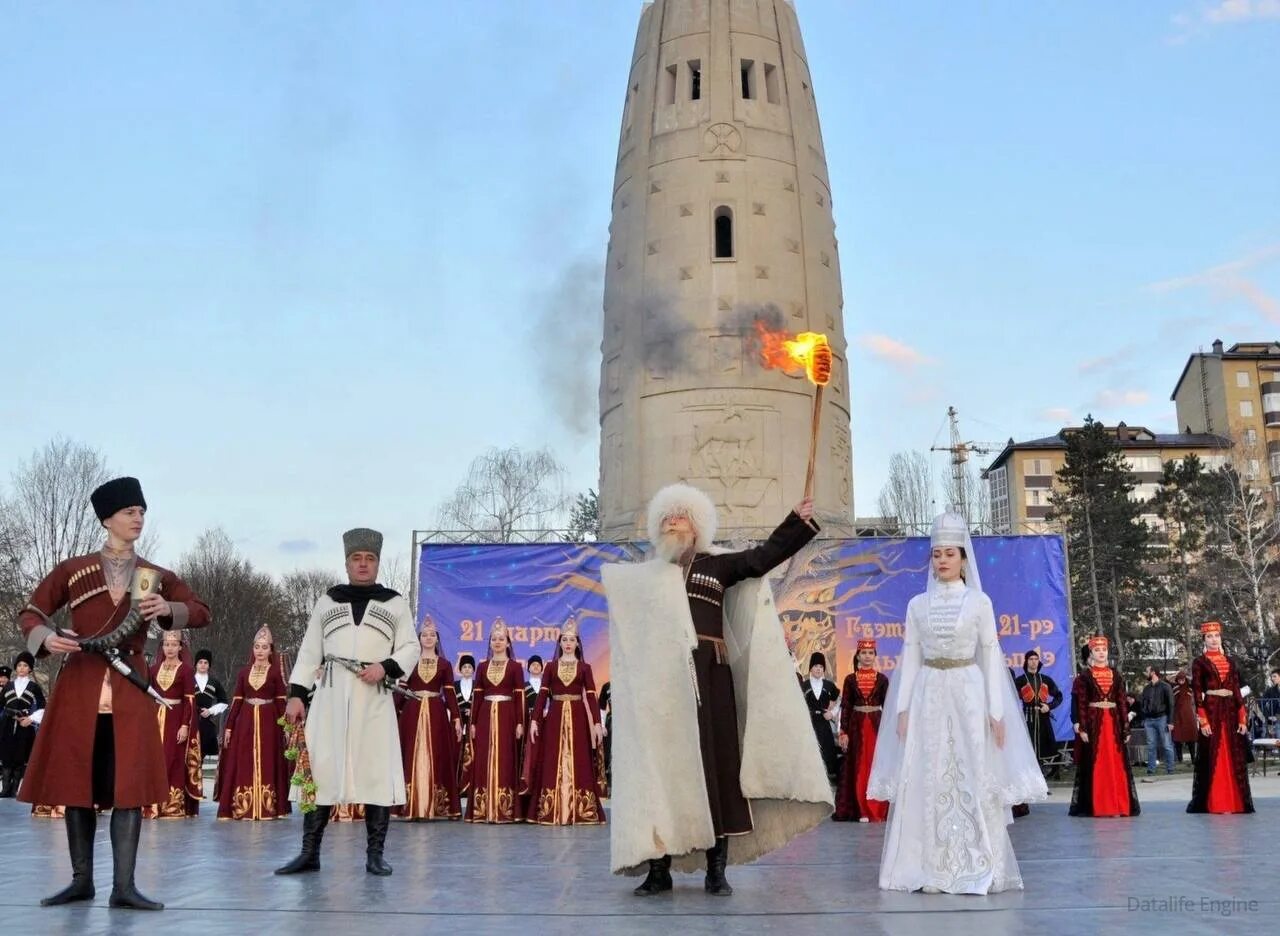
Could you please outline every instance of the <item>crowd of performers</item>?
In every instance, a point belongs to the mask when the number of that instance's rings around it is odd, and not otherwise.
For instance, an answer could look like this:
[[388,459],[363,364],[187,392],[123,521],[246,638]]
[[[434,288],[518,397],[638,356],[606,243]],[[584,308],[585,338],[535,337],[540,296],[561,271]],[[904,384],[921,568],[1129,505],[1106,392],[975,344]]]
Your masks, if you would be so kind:
[[[405,597],[377,583],[383,536],[365,528],[343,534],[348,583],[332,587],[316,604],[292,667],[280,657],[269,629],[260,629],[230,694],[211,673],[211,653],[190,654],[189,633],[210,623],[211,612],[181,579],[134,553],[147,508],[137,479],[119,478],[93,491],[91,503],[108,536],[101,551],[61,562],[39,585],[18,620],[29,649],[0,673],[0,794],[64,813],[73,880],[44,906],[94,898],[93,841],[99,813],[110,809],[114,908],[162,909],[133,883],[141,820],[192,818],[203,798],[203,758],[217,756],[214,797],[219,820],[269,820],[303,812],[300,853],[276,874],[318,872],[324,831],[331,820],[364,819],[367,873],[390,875],[385,849],[390,818],[555,825],[604,824],[603,800],[611,794],[611,869],[644,877],[634,893],[647,898],[673,889],[672,872],[705,867],[704,890],[719,897],[733,894],[725,869],[767,854],[825,819],[887,824],[879,886],[893,890],[982,894],[1023,886],[1007,828],[1016,814],[1048,794],[1041,763],[1059,761],[1050,718],[1065,697],[1032,650],[1015,679],[999,646],[991,601],[982,591],[971,538],[962,517],[945,513],[934,523],[928,589],[908,604],[903,649],[892,680],[878,670],[875,641],[859,640],[852,669],[838,689],[816,653],[799,685],[764,578],[818,534],[811,501],[803,500],[762,545],[735,553],[714,548],[715,508],[703,493],[685,484],[664,488],[649,506],[650,562],[606,566],[613,683],[598,690],[573,619],[562,625],[553,659],[515,660],[509,629],[496,621],[485,660],[461,655],[455,675],[430,616],[416,629]],[[1204,649],[1165,706],[1177,730],[1184,707],[1194,713],[1196,754],[1191,812],[1252,813],[1246,762],[1249,731],[1238,666],[1221,650],[1221,624],[1204,624]],[[1104,637],[1094,637],[1070,693],[1075,778],[1071,816],[1136,817],[1140,809],[1128,755],[1129,699]],[[64,655],[49,705],[31,674],[36,655]],[[141,652],[150,625],[162,629],[159,651],[148,668]],[[615,719],[620,761],[615,779],[609,755]]]

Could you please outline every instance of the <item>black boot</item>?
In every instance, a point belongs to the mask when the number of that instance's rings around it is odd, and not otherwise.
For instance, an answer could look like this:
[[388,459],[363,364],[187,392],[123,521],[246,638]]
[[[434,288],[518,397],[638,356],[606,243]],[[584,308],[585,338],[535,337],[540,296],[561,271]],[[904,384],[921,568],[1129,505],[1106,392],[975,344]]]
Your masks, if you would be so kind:
[[17,785],[16,772],[6,768],[0,770],[0,798],[12,798],[16,796]]
[[371,874],[382,876],[390,876],[394,870],[383,858],[384,847],[390,819],[390,807],[365,804],[365,819],[367,838],[367,852],[366,871]]
[[649,869],[647,875],[643,883],[633,890],[633,894],[644,897],[671,891],[673,887],[673,883],[670,871],[671,863],[671,856],[664,856],[659,859],[652,859],[648,861]]
[[67,807],[65,814],[65,823],[72,868],[72,880],[70,885],[54,895],[41,900],[41,906],[54,906],[78,901],[91,900],[96,896],[93,881],[93,850],[97,819],[96,812],[93,808]]
[[278,875],[289,875],[304,872],[320,871],[320,849],[324,832],[330,817],[332,807],[327,805],[317,805],[313,811],[304,814],[302,848],[300,854],[294,859],[273,872]]
[[135,887],[134,876],[142,819],[141,808],[126,809],[116,808],[112,811],[110,830],[113,852],[114,873],[113,888],[109,900],[109,907],[156,911],[165,909],[163,904],[145,897]]
[[715,846],[706,852],[707,864],[705,883],[705,890],[712,895],[721,896],[730,896],[734,892],[725,877],[725,871],[727,860],[727,837],[720,837],[715,840]]

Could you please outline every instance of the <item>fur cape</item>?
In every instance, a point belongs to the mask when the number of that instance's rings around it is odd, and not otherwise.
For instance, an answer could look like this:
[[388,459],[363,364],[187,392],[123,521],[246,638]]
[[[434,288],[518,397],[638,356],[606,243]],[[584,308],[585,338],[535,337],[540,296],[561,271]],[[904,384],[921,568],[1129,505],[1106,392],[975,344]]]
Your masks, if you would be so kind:
[[[611,656],[613,790],[610,820],[612,871],[619,874],[643,874],[648,860],[671,854],[676,871],[699,871],[714,837],[699,743],[696,693],[690,653],[697,643],[680,566],[658,560],[640,563],[606,565],[601,571],[609,606],[609,641]],[[752,813],[753,832],[728,839],[728,861],[748,864],[826,820],[833,810],[832,792],[769,588],[763,579],[750,579],[727,590],[724,603],[726,644],[735,685],[742,758],[740,781]]]

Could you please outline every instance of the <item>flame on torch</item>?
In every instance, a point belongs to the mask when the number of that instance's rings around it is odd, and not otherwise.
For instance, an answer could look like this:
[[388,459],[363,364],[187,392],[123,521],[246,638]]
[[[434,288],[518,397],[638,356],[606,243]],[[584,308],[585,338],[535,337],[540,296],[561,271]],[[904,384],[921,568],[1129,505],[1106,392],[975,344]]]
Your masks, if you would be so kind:
[[808,380],[816,386],[825,386],[830,380],[832,369],[832,354],[826,334],[805,332],[794,335],[788,332],[771,330],[764,322],[757,320],[755,326],[760,342],[760,357],[762,365],[768,369],[776,369],[793,374],[803,371]]
[[760,353],[762,365],[768,369],[776,369],[791,374],[802,372],[816,388],[814,397],[809,454],[804,491],[804,498],[812,497],[813,490],[823,391],[831,378],[833,359],[827,336],[821,333],[805,332],[793,335],[787,332],[770,329],[766,323],[757,319],[754,325],[761,344]]

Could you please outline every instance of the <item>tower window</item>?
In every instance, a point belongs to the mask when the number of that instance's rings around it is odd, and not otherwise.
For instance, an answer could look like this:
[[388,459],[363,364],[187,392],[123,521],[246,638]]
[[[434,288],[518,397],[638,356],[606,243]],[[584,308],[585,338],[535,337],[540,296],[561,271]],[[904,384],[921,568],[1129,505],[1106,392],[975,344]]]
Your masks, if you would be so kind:
[[673,64],[666,67],[663,74],[663,94],[662,99],[664,104],[669,106],[676,104],[677,72],[677,66]]
[[720,206],[715,209],[714,220],[714,258],[719,259],[730,259],[734,258],[733,245],[733,216],[732,209],[727,206]]
[[780,91],[777,72],[777,68],[773,65],[769,64],[764,64],[764,77],[767,101],[771,104],[780,104]]
[[741,88],[742,98],[746,100],[755,99],[756,95],[755,82],[755,63],[751,60],[744,60],[741,60]]
[[701,71],[700,60],[692,60],[688,62],[690,78],[690,99],[696,101],[701,99]]

